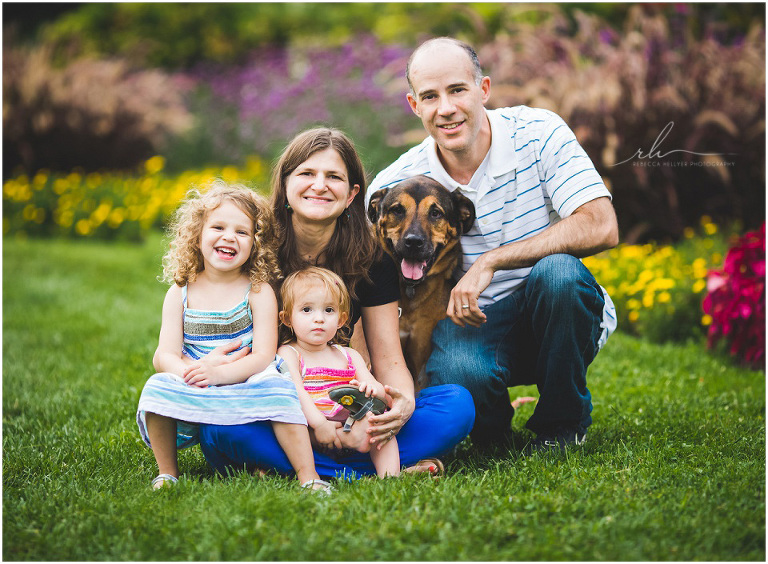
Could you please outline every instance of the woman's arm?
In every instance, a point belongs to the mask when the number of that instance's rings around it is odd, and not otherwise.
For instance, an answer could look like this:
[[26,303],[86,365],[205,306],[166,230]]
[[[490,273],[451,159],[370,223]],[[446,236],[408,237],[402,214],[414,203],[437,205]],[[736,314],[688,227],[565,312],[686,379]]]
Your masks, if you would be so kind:
[[378,381],[385,385],[385,390],[390,397],[390,410],[383,414],[369,417],[370,425],[371,443],[379,443],[379,447],[391,438],[389,431],[398,432],[411,416],[415,408],[415,396],[413,379],[405,363],[399,337],[399,322],[397,301],[382,305],[362,308],[363,327],[370,356],[373,374]]
[[160,372],[168,372],[182,377],[186,368],[182,355],[183,345],[183,307],[181,289],[178,285],[172,285],[167,292],[163,301],[161,324],[158,345],[153,358],[154,369]]
[[249,294],[249,302],[253,316],[253,345],[251,354],[230,362],[222,363],[219,357],[212,358],[210,363],[203,360],[188,366],[184,375],[185,380],[188,384],[204,387],[210,385],[223,385],[243,382],[251,376],[264,370],[274,359],[277,346],[277,302],[273,289],[267,284],[261,284],[259,292],[253,291]]

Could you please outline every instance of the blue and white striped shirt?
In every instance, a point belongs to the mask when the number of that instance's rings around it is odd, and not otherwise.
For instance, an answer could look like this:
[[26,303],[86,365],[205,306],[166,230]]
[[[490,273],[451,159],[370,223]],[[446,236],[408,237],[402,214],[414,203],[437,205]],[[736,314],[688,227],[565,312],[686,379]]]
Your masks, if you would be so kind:
[[[477,219],[471,230],[462,236],[463,259],[454,276],[459,279],[468,270],[480,255],[497,247],[533,236],[571,214],[580,206],[597,198],[611,195],[572,131],[560,117],[548,110],[517,106],[486,111],[491,126],[492,144],[486,159],[468,185],[462,185],[449,176],[439,160],[434,139],[430,137],[408,151],[374,178],[367,192],[367,201],[375,190],[393,186],[405,179],[422,174],[433,178],[451,190],[459,189],[475,203]],[[478,298],[481,308],[502,299],[525,283],[531,268],[496,271],[490,286]],[[605,303],[600,347],[616,327],[616,315],[613,303],[604,288]]]

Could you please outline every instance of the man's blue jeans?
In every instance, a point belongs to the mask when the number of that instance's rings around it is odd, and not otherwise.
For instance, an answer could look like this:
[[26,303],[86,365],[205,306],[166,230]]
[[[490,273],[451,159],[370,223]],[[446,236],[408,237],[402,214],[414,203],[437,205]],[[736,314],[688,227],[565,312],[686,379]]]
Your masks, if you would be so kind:
[[584,432],[591,423],[591,395],[586,384],[587,368],[597,354],[604,302],[602,290],[588,269],[577,259],[569,255],[557,254],[542,259],[534,266],[524,287],[484,309],[488,321],[480,327],[459,327],[447,318],[440,322],[433,333],[433,351],[426,367],[431,385],[458,384],[469,390],[475,403],[476,417],[472,437],[475,444],[484,445],[504,439],[510,434],[510,424],[514,411],[511,405],[507,387],[537,384],[540,398],[526,426],[538,435],[567,430]]

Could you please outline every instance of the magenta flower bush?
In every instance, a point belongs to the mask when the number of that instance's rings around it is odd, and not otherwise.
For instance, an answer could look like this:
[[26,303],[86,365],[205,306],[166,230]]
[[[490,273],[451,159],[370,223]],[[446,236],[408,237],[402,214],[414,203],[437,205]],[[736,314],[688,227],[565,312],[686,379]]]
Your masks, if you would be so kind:
[[764,367],[765,357],[765,222],[759,230],[749,232],[737,240],[733,247],[728,251],[722,269],[710,272],[707,283],[708,293],[703,302],[703,309],[712,319],[708,335],[708,344],[711,348],[721,341],[728,343],[730,354],[746,364],[756,368]]

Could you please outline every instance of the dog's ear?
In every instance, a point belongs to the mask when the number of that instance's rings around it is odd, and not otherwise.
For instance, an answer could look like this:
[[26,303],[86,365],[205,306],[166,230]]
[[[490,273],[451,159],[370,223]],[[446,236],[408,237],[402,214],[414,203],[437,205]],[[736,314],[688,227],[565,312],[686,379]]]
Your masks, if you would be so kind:
[[373,224],[377,224],[376,223],[379,217],[379,205],[389,189],[383,188],[373,193],[371,196],[368,207],[367,212],[368,217]]
[[454,190],[451,194],[454,207],[460,220],[461,234],[466,233],[471,229],[476,217],[475,208],[473,202],[458,190]]

